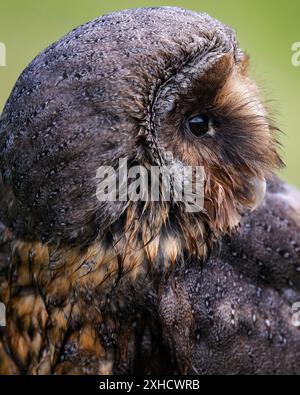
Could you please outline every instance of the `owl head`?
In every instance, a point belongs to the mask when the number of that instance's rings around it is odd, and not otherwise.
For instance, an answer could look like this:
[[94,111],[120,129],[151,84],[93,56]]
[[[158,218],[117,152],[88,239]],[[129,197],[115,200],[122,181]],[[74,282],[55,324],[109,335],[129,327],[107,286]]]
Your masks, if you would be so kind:
[[[6,105],[0,121],[1,218],[19,239],[37,240],[43,243],[85,247],[97,245],[118,255],[129,256],[131,261],[173,262],[185,256],[193,254],[204,256],[213,240],[234,228],[238,223],[243,210],[255,207],[262,198],[266,178],[282,164],[277,152],[276,129],[271,123],[260,98],[257,86],[248,76],[248,58],[237,45],[234,31],[207,15],[172,7],[158,7],[122,11],[100,17],[74,30],[40,54],[22,73]],[[204,198],[202,211],[187,212],[183,203],[171,201],[98,201],[97,196],[97,169],[104,166],[117,166],[121,158],[127,158],[129,165],[140,165],[148,169],[152,166],[172,165],[178,168],[189,166],[201,166],[204,174]]]

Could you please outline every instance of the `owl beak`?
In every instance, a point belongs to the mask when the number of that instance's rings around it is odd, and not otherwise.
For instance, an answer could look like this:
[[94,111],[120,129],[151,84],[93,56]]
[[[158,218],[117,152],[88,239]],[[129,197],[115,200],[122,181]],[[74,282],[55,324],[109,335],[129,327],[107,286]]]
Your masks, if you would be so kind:
[[257,177],[253,177],[251,181],[254,193],[253,202],[250,207],[252,211],[259,207],[263,200],[265,196],[266,192],[266,181],[263,177],[263,179]]

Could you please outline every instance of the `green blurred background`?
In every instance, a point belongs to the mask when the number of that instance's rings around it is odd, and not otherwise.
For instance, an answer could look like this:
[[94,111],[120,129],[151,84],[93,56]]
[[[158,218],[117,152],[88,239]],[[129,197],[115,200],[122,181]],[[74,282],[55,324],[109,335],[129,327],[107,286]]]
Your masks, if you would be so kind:
[[18,76],[25,67],[41,50],[76,26],[102,14],[121,9],[145,6],[174,5],[192,9],[198,11],[205,11],[236,29],[240,44],[251,56],[251,72],[262,88],[265,99],[271,101],[269,105],[278,125],[285,132],[281,137],[283,157],[288,167],[281,174],[286,180],[300,187],[300,172],[298,148],[300,144],[300,131],[298,125],[298,117],[300,113],[300,67],[293,67],[291,60],[292,54],[291,47],[294,42],[300,42],[300,0],[294,0],[241,0],[153,1],[116,1],[112,0],[104,3],[99,0],[9,0],[0,2],[0,41],[6,45],[7,56],[7,67],[0,67],[0,113]]

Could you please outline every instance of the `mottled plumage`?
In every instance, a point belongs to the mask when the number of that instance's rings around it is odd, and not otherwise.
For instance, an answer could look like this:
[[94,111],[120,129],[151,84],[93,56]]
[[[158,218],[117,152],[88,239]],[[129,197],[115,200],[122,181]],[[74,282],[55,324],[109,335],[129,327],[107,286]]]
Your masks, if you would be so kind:
[[[76,29],[41,53],[20,76],[0,118],[0,219],[3,224],[3,252],[1,256],[1,300],[7,304],[8,324],[2,332],[0,347],[0,371],[7,373],[65,373],[162,372],[214,371],[202,361],[210,362],[210,343],[199,350],[195,335],[205,321],[207,336],[213,336],[215,328],[210,296],[219,270],[222,285],[227,278],[225,265],[234,265],[235,260],[227,262],[226,247],[222,246],[220,258],[215,253],[223,237],[234,232],[243,214],[257,219],[247,211],[258,204],[264,182],[282,163],[277,153],[276,129],[271,123],[259,95],[259,90],[247,74],[248,59],[238,46],[232,30],[207,15],[170,7],[122,11],[98,18]],[[151,165],[203,166],[205,171],[204,210],[189,214],[181,202],[98,202],[96,195],[96,172],[100,165],[115,165],[125,156],[131,165],[142,165],[148,169]],[[199,114],[210,120],[210,132],[197,139],[188,128],[188,119]],[[225,304],[235,304],[235,285],[228,286]],[[252,234],[239,248],[247,248],[250,241],[257,242]],[[200,301],[204,301],[211,324],[210,328]],[[227,243],[242,242],[243,232]],[[218,357],[227,360],[225,347]],[[199,304],[199,311],[193,307],[195,296]],[[228,330],[223,324],[219,339]],[[197,277],[201,285],[195,288],[193,282]],[[211,249],[213,257],[205,263]],[[266,229],[262,237],[269,237]]]

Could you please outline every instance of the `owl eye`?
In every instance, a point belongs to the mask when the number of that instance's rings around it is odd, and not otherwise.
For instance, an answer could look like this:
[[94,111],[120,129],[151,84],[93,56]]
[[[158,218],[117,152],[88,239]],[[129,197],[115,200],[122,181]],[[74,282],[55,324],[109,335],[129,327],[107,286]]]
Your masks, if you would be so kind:
[[191,117],[188,121],[188,123],[189,129],[194,136],[199,137],[203,136],[204,135],[208,132],[209,128],[209,119],[207,116],[203,115],[196,115],[198,116]]

